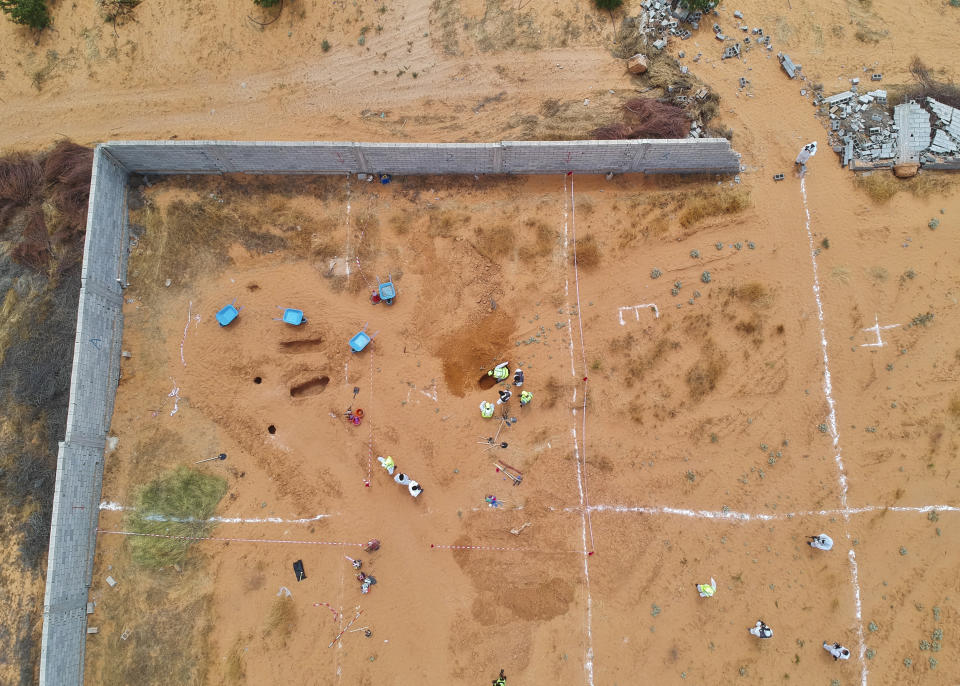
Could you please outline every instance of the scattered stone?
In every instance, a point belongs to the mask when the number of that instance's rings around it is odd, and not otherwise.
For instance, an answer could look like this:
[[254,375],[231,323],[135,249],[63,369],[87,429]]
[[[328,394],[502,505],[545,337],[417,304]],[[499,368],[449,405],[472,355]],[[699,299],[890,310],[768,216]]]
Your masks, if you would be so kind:
[[647,56],[638,53],[628,59],[627,63],[629,72],[635,74],[641,74],[646,72],[648,68]]

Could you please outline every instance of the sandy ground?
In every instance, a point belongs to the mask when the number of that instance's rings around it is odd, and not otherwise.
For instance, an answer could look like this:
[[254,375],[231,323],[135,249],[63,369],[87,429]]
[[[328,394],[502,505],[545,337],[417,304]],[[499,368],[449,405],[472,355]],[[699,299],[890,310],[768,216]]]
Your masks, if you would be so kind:
[[[823,350],[799,180],[754,190],[747,212],[686,227],[656,207],[663,198],[719,192],[715,183],[557,177],[497,180],[401,179],[387,186],[331,178],[301,194],[295,181],[250,185],[241,178],[156,186],[146,193],[152,212],[190,201],[239,214],[265,206],[282,219],[259,228],[293,237],[298,248],[257,255],[235,245],[226,270],[167,274],[145,241],[133,252],[124,345],[128,351],[112,431],[120,441],[108,464],[103,498],[128,505],[137,486],[167,468],[226,451],[229,461],[203,465],[230,480],[223,517],[287,521],[220,524],[215,537],[296,541],[301,543],[206,542],[188,567],[206,559],[208,623],[205,682],[232,682],[231,657],[240,648],[247,681],[298,680],[313,683],[477,683],[503,668],[520,683],[634,683],[639,668],[652,683],[721,683],[744,674],[756,682],[857,682],[865,665],[872,683],[952,683],[955,648],[955,512],[885,511],[881,508],[956,504],[956,419],[946,412],[960,364],[956,342],[954,264],[942,257],[954,244],[949,232],[925,228],[916,201],[898,196],[888,208],[900,230],[866,226],[851,236],[839,229],[870,209],[861,199],[827,227],[814,198],[829,196],[845,179],[821,164],[807,178],[812,238],[830,242],[817,256],[841,453],[834,452],[823,383]],[[476,404],[495,395],[476,386],[477,376],[502,357],[523,365],[534,401],[502,435],[509,445],[492,456],[479,444],[495,424],[480,417]],[[101,537],[95,584],[103,639],[139,621],[146,641],[150,626],[102,584],[104,574],[141,589],[118,535]],[[363,597],[347,560],[358,548],[307,542],[362,543],[374,536],[385,542],[381,551],[361,557],[380,583]],[[388,453],[426,489],[415,501],[369,458]],[[270,611],[282,586],[290,588],[298,612],[287,637],[270,628]],[[392,309],[367,302],[368,284],[392,270],[401,294]],[[109,684],[116,654],[91,641],[88,679]],[[929,309],[936,316],[927,326],[882,328],[883,347],[869,347],[874,313],[882,326],[903,325]],[[244,308],[236,325],[221,330],[211,315],[234,296]],[[847,550],[854,550],[865,644],[873,657],[859,660],[858,611]],[[278,305],[301,307],[310,321],[301,330],[273,321]],[[368,351],[351,355],[345,342],[368,321],[377,335]],[[349,632],[333,649],[325,647],[358,610],[374,637]],[[599,263],[573,270],[574,230],[580,246],[596,244]],[[818,644],[839,639],[855,651],[850,663],[834,663]],[[839,541],[831,554],[810,550],[804,538],[823,530]],[[515,489],[490,464],[497,455],[525,473]],[[775,640],[761,645],[745,632],[759,617],[775,628]],[[716,371],[713,391],[688,381],[695,369]],[[693,585],[716,577],[718,597],[701,601]],[[365,409],[364,424],[354,428],[340,417],[348,405]],[[946,636],[935,655],[917,648],[939,627]],[[100,526],[122,531],[123,514],[105,510]],[[296,584],[290,564],[303,558],[309,579]],[[507,501],[503,510],[484,505],[489,492]],[[951,195],[943,217],[960,210]],[[508,529],[533,524],[516,537]]]
[[[229,461],[203,465],[230,477],[223,517],[296,519],[330,514],[314,522],[220,524],[217,537],[358,543],[376,535],[385,547],[365,561],[380,583],[363,597],[343,556],[357,548],[299,544],[204,542],[182,571],[157,578],[132,569],[120,536],[102,536],[93,590],[101,633],[89,643],[89,683],[179,682],[484,683],[503,666],[513,683],[670,683],[863,683],[958,683],[956,513],[841,509],[957,505],[957,417],[947,411],[960,373],[955,221],[960,205],[951,185],[925,198],[902,193],[882,207],[871,203],[823,145],[802,190],[789,168],[800,144],[826,138],[806,98],[765,54],[720,63],[718,44],[704,32],[674,49],[705,54],[691,69],[722,95],[722,117],[744,158],[748,211],[686,228],[645,200],[674,187],[640,179],[402,180],[385,187],[344,182],[323,194],[253,189],[251,199],[233,193],[238,179],[196,193],[162,185],[148,194],[159,208],[177,198],[274,207],[323,242],[338,235],[335,266],[310,255],[314,240],[269,255],[235,248],[203,273],[138,272],[131,278],[124,347],[132,352],[119,391],[104,498],[128,506],[138,485],[167,468],[226,450]],[[610,21],[581,3],[426,3],[294,3],[264,31],[246,19],[250,3],[232,0],[209,7],[147,1],[115,34],[91,6],[55,8],[56,29],[34,45],[23,31],[0,21],[0,146],[32,150],[63,134],[85,143],[114,138],[488,140],[558,133],[542,103],[591,101],[568,127],[602,123],[632,86],[620,63],[609,56]],[[887,84],[905,82],[913,54],[951,78],[954,19],[943,4],[791,2],[723,6],[721,25],[739,8],[829,92],[876,70]],[[504,458],[527,474],[515,490],[497,476],[478,441],[492,432],[476,410],[483,393],[468,380],[502,355],[523,364],[536,399],[511,430]],[[370,462],[370,452],[393,454],[426,488],[414,502]],[[393,269],[401,294],[393,309],[368,304],[356,256],[368,281]],[[297,611],[294,631],[286,635],[268,621],[280,585],[291,587]],[[576,237],[592,236],[599,247],[599,266],[579,269],[579,302],[570,255]],[[269,320],[277,305],[303,306],[311,322],[299,331]],[[350,356],[344,341],[367,321],[380,333],[369,352]],[[714,389],[696,399],[685,379],[696,368],[721,370]],[[236,327],[220,331],[212,313],[236,296],[245,308]],[[350,632],[332,649],[325,646],[361,607],[373,638]],[[818,645],[836,639],[855,651],[849,663],[834,663]],[[834,535],[836,550],[820,555],[803,538],[821,529]],[[774,640],[760,644],[745,631],[760,616],[775,629]],[[490,248],[499,224],[519,229],[508,251]],[[350,404],[366,409],[365,424],[349,428],[337,417]],[[525,548],[528,552],[431,549],[430,544]],[[702,602],[692,588],[714,575],[718,596]],[[318,394],[292,397],[290,388],[326,376]],[[296,585],[290,563],[302,557],[309,579]],[[101,527],[123,527],[122,513],[104,511]],[[503,510],[484,506],[489,491],[511,500]],[[937,652],[921,649],[939,628],[944,636]],[[927,326],[902,327],[926,311],[936,315]],[[832,377],[829,395],[824,392],[824,344]],[[720,517],[739,512],[771,518],[729,521]],[[867,347],[877,320],[885,345]],[[506,531],[527,521],[533,524],[517,538]],[[110,591],[102,581],[108,572],[122,583]],[[289,238],[289,224],[264,228]],[[833,449],[832,400],[840,452]],[[814,286],[814,248],[822,319]]]

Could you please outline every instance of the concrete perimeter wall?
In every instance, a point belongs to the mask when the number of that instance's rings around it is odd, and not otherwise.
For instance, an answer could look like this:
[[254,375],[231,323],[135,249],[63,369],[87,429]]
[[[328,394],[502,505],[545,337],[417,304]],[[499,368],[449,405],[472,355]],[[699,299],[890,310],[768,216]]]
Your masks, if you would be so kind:
[[110,154],[130,172],[160,174],[220,173],[297,174],[379,173],[401,174],[537,174],[573,172],[588,173],[739,173],[741,161],[726,139],[701,139],[601,141],[549,141],[431,144],[423,143],[279,142],[179,141],[110,142],[106,147]]
[[48,559],[40,671],[40,686],[79,686],[83,683],[88,594],[91,583],[106,442],[118,380],[123,327],[121,283],[125,283],[128,249],[126,190],[129,173],[172,174],[236,173],[297,174],[386,173],[397,174],[531,174],[575,172],[586,173],[739,173],[741,161],[726,139],[420,144],[399,143],[162,141],[116,142],[98,146],[94,157],[66,434],[59,450]]
[[125,280],[127,246],[126,213],[126,190],[128,173],[99,148],[95,153],[91,184],[66,433],[59,450],[48,556],[40,670],[40,686],[77,685],[83,682],[88,593],[92,572],[106,435],[112,415],[119,374],[123,297],[118,279]]

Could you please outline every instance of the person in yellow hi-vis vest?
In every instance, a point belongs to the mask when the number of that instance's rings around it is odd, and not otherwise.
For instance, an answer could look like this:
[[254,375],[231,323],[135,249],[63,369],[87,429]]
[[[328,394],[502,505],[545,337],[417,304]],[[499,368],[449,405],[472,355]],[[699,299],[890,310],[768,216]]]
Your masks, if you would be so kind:
[[381,456],[377,458],[381,464],[388,472],[388,474],[393,475],[395,468],[395,462],[391,456],[383,457]]
[[481,402],[479,407],[483,418],[492,418],[495,412],[495,407],[492,403],[485,401]]
[[710,580],[710,584],[697,584],[697,589],[701,598],[706,598],[713,597],[716,591],[716,582],[712,577]]
[[520,401],[521,407],[525,406],[531,402],[533,397],[532,392],[525,390],[520,393]]
[[508,378],[510,374],[508,367],[509,362],[503,362],[487,372],[487,376],[492,376],[499,382]]

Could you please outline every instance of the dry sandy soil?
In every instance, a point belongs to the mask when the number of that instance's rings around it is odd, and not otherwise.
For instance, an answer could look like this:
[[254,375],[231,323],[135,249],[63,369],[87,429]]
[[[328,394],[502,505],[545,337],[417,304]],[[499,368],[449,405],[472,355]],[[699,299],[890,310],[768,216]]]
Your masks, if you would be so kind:
[[[148,227],[132,254],[124,348],[129,350],[118,398],[103,498],[128,507],[138,486],[171,467],[225,451],[229,460],[200,466],[230,479],[220,516],[250,519],[328,517],[305,523],[222,523],[214,537],[358,543],[377,536],[384,548],[363,560],[380,582],[363,597],[344,557],[360,550],[349,546],[211,541],[195,545],[186,565],[157,574],[136,569],[121,536],[101,537],[93,590],[100,633],[88,642],[88,683],[485,683],[504,667],[512,683],[958,683],[956,511],[884,510],[958,504],[956,387],[960,368],[956,219],[960,206],[952,181],[931,176],[879,206],[822,149],[802,187],[788,172],[799,144],[825,136],[797,82],[788,81],[771,57],[719,62],[719,45],[703,33],[679,47],[706,55],[692,70],[722,95],[722,116],[747,167],[740,184],[636,178],[397,179],[389,187],[331,178],[311,181],[225,179],[157,184],[131,220]],[[587,3],[404,2],[292,4],[265,30],[246,20],[250,4],[233,0],[213,5],[147,2],[116,33],[89,8],[56,7],[56,28],[38,42],[0,21],[0,145],[30,150],[64,134],[85,143],[114,138],[479,140],[566,135],[605,122],[633,86],[620,61],[610,58],[610,17],[586,11]],[[956,10],[938,3],[905,4],[875,3],[752,2],[721,8],[721,24],[738,8],[830,91],[868,68],[903,83],[914,53],[931,66],[950,65]],[[493,432],[476,407],[494,394],[474,386],[476,374],[503,357],[523,364],[535,400],[517,416],[500,456],[526,473],[523,485],[511,489],[476,442]],[[681,211],[722,191],[749,197],[745,211],[681,224]],[[426,489],[416,502],[377,469],[371,454],[392,454]],[[367,282],[392,270],[401,294],[393,309],[368,304]],[[220,231],[207,250],[170,229],[176,218]],[[311,321],[296,331],[270,319],[277,305],[302,307]],[[379,333],[369,351],[351,356],[345,342],[367,320]],[[218,329],[212,314],[236,296],[245,310],[232,328]],[[351,633],[326,648],[359,607],[374,636]],[[855,653],[849,662],[834,663],[818,644],[839,639]],[[810,550],[804,536],[828,531],[838,544],[830,554]],[[774,628],[774,640],[760,643],[745,632],[760,617]],[[339,416],[350,404],[367,412],[361,427],[347,426]],[[714,576],[718,596],[701,601],[692,586]],[[101,527],[122,529],[123,512],[104,511]],[[523,548],[509,551],[431,549],[431,545]],[[308,578],[297,585],[290,565],[303,558]],[[280,585],[292,589],[292,607],[277,606]],[[501,510],[484,505],[487,492],[508,500]],[[883,346],[870,347],[874,322],[883,326]],[[290,389],[324,376],[304,394]],[[927,325],[904,326],[929,311]]]

